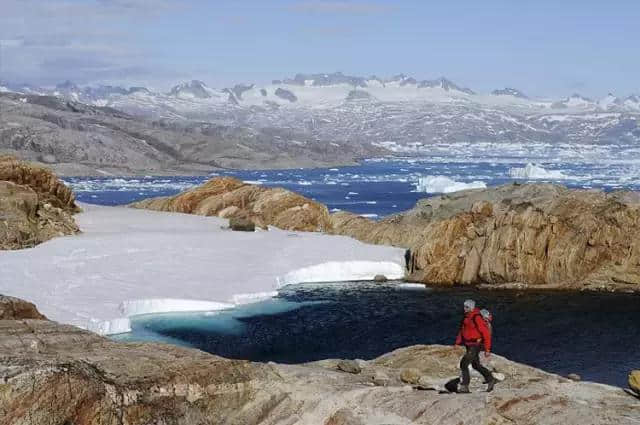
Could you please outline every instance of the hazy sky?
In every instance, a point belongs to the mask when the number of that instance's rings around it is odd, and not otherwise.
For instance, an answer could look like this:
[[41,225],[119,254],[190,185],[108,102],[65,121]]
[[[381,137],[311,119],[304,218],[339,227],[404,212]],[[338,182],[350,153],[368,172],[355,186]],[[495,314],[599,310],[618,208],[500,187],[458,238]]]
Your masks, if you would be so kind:
[[197,78],[216,88],[242,82],[263,83],[301,73],[341,71],[348,74],[390,76],[401,72],[422,80],[444,76],[479,92],[507,86],[518,88],[534,96],[564,96],[574,92],[600,97],[610,91],[620,96],[640,92],[640,0],[562,0],[384,1],[184,0],[0,0],[0,79],[49,85],[68,79],[78,83],[120,82],[165,89],[181,80]]

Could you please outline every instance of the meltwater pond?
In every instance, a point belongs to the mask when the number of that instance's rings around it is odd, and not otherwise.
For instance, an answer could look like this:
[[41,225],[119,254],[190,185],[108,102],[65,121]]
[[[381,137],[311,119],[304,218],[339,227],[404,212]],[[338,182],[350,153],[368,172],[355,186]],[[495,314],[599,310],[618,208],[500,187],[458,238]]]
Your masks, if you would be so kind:
[[370,359],[397,348],[417,344],[453,344],[459,326],[463,300],[473,297],[480,306],[490,309],[494,315],[494,351],[510,359],[559,374],[577,373],[588,380],[626,387],[627,372],[640,367],[637,345],[640,340],[640,296],[633,294],[452,290],[404,288],[394,284],[337,283],[318,285],[298,285],[284,288],[276,298],[222,312],[139,316],[132,320],[132,333],[116,336],[120,340],[154,340],[189,346],[230,358],[289,363],[297,363],[329,358],[355,358]]

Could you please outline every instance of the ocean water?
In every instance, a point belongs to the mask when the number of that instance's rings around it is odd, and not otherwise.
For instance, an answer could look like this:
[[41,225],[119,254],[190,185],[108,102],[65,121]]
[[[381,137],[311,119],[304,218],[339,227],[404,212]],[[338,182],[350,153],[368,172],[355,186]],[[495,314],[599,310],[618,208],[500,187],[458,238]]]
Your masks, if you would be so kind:
[[[588,188],[600,188],[607,191],[622,189],[640,190],[640,147],[555,145],[532,145],[528,147],[503,145],[499,147],[490,144],[462,145],[435,147],[432,156],[369,159],[356,166],[330,168],[275,170],[233,170],[217,171],[205,176],[117,178],[113,177],[86,178],[78,177],[64,179],[72,186],[80,201],[105,205],[125,204],[149,197],[172,195],[200,184],[215,176],[234,176],[246,181],[263,185],[284,187],[326,204],[332,211],[343,210],[376,218],[403,211],[412,208],[418,199],[436,194],[417,191],[421,177],[442,176],[459,183],[483,182],[487,187],[516,181],[557,182],[571,187]],[[548,172],[560,172],[565,178],[552,178],[536,176],[517,178],[511,177],[513,169],[525,167],[529,163],[535,163]]]
[[407,289],[391,284],[351,283],[320,284],[309,284],[284,287],[277,298],[223,312],[206,313],[151,315],[134,318],[131,333],[118,336],[118,340],[155,340],[188,346],[230,358],[289,363],[298,363],[328,358],[353,358],[370,359],[397,348],[418,344],[453,344],[461,318],[463,300],[474,298],[480,307],[487,307],[494,315],[494,352],[513,360],[563,375],[577,373],[587,380],[626,387],[626,377],[630,370],[638,368],[637,342],[640,338],[640,295],[627,294],[453,290]]

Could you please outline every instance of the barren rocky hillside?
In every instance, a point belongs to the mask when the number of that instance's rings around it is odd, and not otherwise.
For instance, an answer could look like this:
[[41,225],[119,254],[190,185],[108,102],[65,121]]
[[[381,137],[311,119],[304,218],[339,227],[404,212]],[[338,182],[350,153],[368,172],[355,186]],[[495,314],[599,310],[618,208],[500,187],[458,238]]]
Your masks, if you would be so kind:
[[62,175],[147,174],[206,174],[217,168],[276,168],[321,166],[354,164],[357,159],[386,153],[385,149],[366,143],[329,143],[286,128],[253,128],[180,119],[174,120],[167,118],[154,121],[132,116],[111,108],[92,106],[51,96],[39,96],[0,92],[0,152],[14,154],[23,159],[45,163]]

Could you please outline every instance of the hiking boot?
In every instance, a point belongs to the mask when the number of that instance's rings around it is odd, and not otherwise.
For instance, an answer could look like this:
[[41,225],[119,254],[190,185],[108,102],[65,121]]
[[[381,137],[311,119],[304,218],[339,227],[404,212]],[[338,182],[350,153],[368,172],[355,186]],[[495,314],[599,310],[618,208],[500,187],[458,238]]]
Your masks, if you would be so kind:
[[494,378],[492,376],[491,381],[490,379],[488,383],[487,381],[487,390],[485,391],[489,392],[493,391],[495,385],[498,381]]
[[470,391],[468,385],[461,385],[463,384],[459,385],[457,393],[470,393]]

